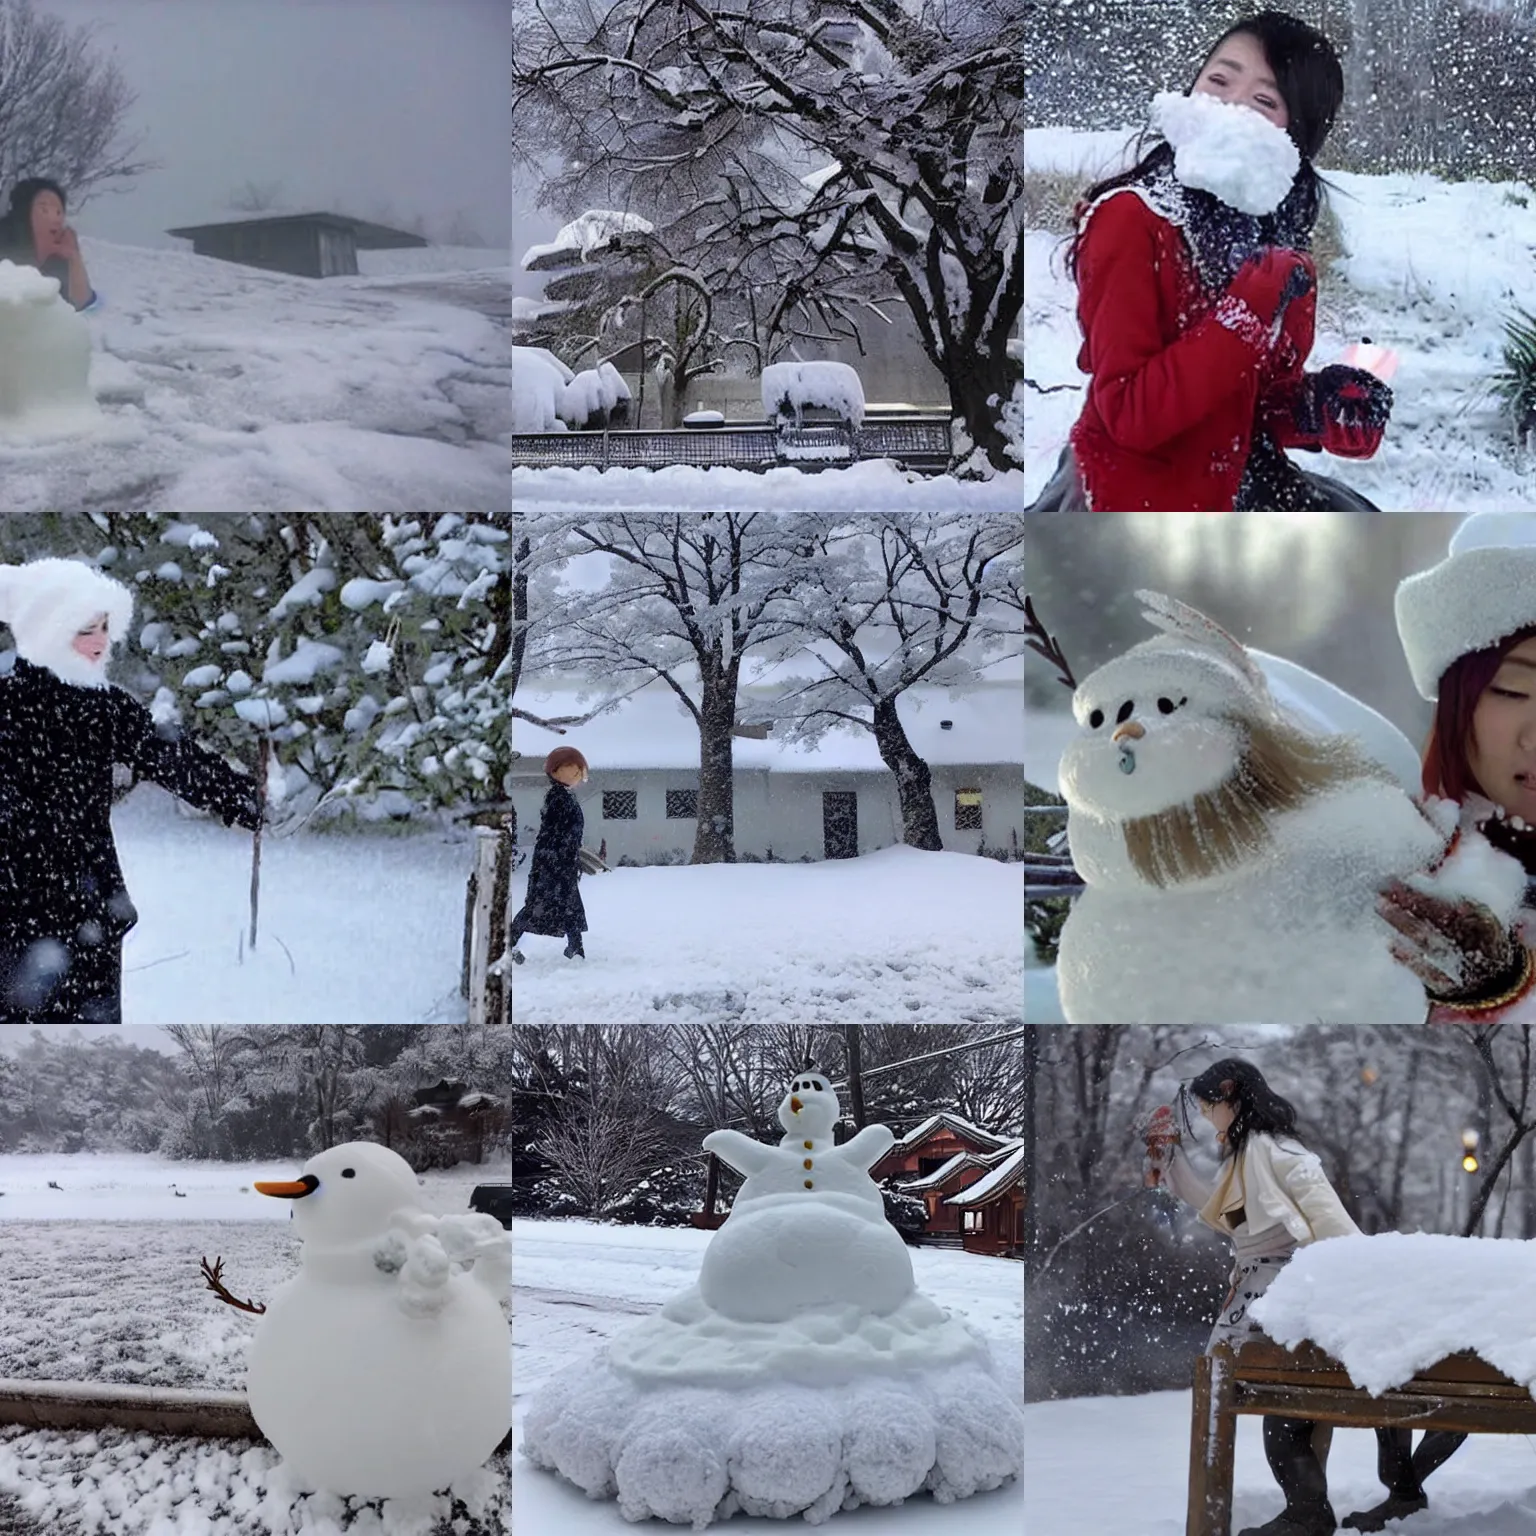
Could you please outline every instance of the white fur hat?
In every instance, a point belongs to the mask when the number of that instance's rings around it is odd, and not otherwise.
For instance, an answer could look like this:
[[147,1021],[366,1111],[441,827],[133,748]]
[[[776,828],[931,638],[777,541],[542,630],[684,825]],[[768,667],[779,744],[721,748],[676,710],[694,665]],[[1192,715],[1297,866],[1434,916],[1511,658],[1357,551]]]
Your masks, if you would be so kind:
[[125,636],[132,619],[135,599],[128,588],[83,562],[48,556],[20,566],[0,566],[0,619],[10,627],[19,656],[35,665],[45,667],[67,682],[87,686],[106,686],[105,661],[93,664],[73,649],[72,642],[77,633],[102,614],[107,618],[109,647]]
[[1430,569],[1405,578],[1397,588],[1394,605],[1400,638],[1416,688],[1426,700],[1436,700],[1442,675],[1458,657],[1490,647],[1523,627],[1536,624],[1536,514],[1488,512],[1467,517],[1452,536],[1447,559]]

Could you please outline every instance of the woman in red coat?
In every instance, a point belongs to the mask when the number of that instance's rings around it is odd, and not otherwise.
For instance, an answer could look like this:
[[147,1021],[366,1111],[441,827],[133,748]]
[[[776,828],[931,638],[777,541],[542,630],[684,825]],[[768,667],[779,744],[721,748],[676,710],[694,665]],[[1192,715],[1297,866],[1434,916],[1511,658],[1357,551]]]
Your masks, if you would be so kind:
[[1329,133],[1344,92],[1339,61],[1324,35],[1283,13],[1268,11],[1238,23],[1215,44],[1188,93],[1157,96],[1152,121],[1162,140],[1131,170],[1092,187],[1081,204],[1068,263],[1079,288],[1078,314],[1084,337],[1078,365],[1091,376],[1086,403],[1055,476],[1032,510],[1376,510],[1338,481],[1303,473],[1283,451],[1298,448],[1366,459],[1378,448],[1393,398],[1387,386],[1364,370],[1334,366],[1310,375],[1302,367],[1314,341],[1316,271],[1308,251],[1323,192],[1312,162]]

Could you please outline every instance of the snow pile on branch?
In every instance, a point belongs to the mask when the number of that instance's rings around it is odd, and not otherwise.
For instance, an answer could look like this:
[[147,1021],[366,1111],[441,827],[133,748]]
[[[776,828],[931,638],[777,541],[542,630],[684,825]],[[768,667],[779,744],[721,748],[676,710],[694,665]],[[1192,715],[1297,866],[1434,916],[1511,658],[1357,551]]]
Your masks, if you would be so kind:
[[1536,1393],[1536,1334],[1530,1322],[1531,1297],[1536,1294],[1536,1242],[1424,1234],[1386,1233],[1326,1240],[1300,1250],[1250,1311],[1269,1337],[1290,1348],[1308,1339],[1339,1359],[1356,1385],[1376,1395],[1395,1387],[1449,1355],[1469,1350]]
[[826,361],[776,363],[765,367],[762,374],[762,400],[765,413],[770,420],[793,419],[798,426],[807,407],[834,411],[842,419],[856,428],[862,425],[865,412],[865,400],[861,381],[856,369],[848,364]]
[[578,218],[562,227],[554,241],[529,247],[520,259],[524,270],[532,270],[537,263],[550,256],[568,254],[585,262],[593,253],[606,247],[614,238],[627,234],[652,235],[656,226],[637,214],[613,210],[593,209],[582,213]]

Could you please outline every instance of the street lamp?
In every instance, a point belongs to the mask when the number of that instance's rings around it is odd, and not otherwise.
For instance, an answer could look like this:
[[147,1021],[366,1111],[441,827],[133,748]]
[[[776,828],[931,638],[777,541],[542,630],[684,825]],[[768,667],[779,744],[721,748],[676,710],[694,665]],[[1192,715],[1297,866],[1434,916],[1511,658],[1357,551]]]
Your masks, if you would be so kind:
[[1478,1131],[1469,1129],[1462,1133],[1463,1154],[1461,1164],[1463,1171],[1470,1176],[1476,1174],[1480,1168],[1480,1162],[1477,1153],[1480,1138]]

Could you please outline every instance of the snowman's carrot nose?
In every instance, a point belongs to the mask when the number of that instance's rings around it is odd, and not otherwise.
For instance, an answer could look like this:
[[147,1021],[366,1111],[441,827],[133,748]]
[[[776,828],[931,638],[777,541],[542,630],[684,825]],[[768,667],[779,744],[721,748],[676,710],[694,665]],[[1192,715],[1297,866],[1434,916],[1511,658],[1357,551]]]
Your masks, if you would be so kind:
[[319,1184],[318,1177],[307,1174],[295,1181],[256,1181],[253,1186],[260,1194],[286,1198],[301,1198],[311,1193]]
[[802,1102],[797,1096],[792,1096],[790,1102],[790,1106],[792,1113],[798,1114],[802,1106]]

